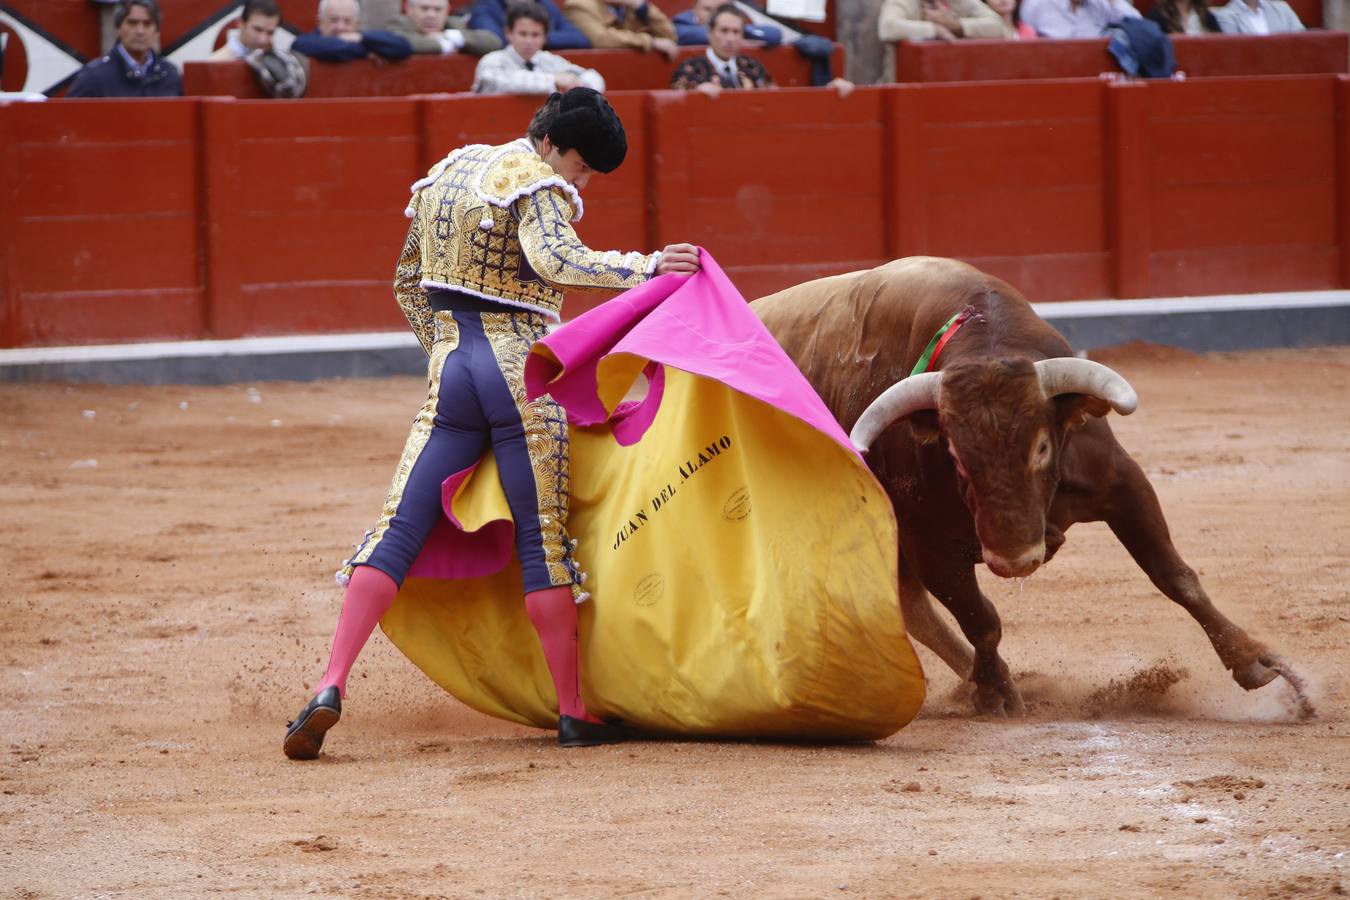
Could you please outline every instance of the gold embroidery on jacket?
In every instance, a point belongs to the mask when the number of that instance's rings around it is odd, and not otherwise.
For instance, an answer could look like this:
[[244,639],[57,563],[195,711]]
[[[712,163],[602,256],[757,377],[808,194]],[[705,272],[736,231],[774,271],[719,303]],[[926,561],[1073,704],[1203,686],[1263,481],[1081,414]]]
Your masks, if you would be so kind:
[[429,356],[434,342],[435,317],[425,290],[421,285],[421,255],[417,224],[413,223],[410,227],[396,269],[393,288],[396,301],[407,319],[412,330]]
[[656,254],[597,252],[581,243],[570,223],[580,207],[580,198],[523,140],[495,147],[473,146],[461,149],[431,182],[419,187],[411,205],[421,253],[421,284],[455,289],[524,306],[556,320],[560,314],[564,289],[623,290],[645,282],[656,264]]

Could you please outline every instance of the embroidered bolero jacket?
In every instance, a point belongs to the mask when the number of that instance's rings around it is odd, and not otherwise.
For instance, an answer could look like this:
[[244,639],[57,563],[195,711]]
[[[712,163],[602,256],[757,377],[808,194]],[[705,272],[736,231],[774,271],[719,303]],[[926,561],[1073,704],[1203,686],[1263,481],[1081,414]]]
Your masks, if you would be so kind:
[[412,197],[405,211],[412,221],[394,279],[395,297],[418,338],[429,353],[434,339],[434,316],[427,298],[427,289],[454,290],[515,307],[559,321],[565,289],[622,291],[641,284],[651,277],[661,254],[591,250],[582,243],[570,223],[583,217],[583,205],[579,194],[538,155],[528,141],[521,139],[500,146],[469,145],[452,152],[412,187]]

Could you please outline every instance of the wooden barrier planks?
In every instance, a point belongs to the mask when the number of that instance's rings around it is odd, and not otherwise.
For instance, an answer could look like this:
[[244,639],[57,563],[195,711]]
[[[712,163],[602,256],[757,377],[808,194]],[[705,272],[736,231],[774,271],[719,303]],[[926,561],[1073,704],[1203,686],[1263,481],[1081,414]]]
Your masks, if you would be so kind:
[[[1023,41],[980,40],[942,41],[904,41],[896,44],[896,82],[975,82],[1035,79],[1094,78],[1105,72],[1119,72],[1119,66],[1107,50],[1106,38]],[[1178,68],[1191,77],[1259,76],[1305,74],[1336,74],[1350,72],[1350,35],[1344,32],[1314,31],[1261,36],[1243,35],[1171,35]]]
[[862,88],[842,100],[834,91],[725,92],[715,100],[699,94],[668,92],[652,95],[652,141],[660,148],[652,161],[655,246],[683,240],[708,247],[747,297],[760,296],[808,279],[874,265],[884,260],[883,155],[880,114],[883,91]]
[[1046,300],[1111,296],[1110,249],[1106,230],[1103,113],[1103,89],[1099,83],[1079,81],[977,85],[938,85],[894,88],[889,95],[890,149],[899,156],[888,206],[901,222],[887,258],[923,254],[960,257],[1018,286],[1030,296]]
[[[611,95],[628,132],[629,157],[617,172],[592,178],[578,232],[592,248],[648,251],[679,240],[705,245],[751,299],[798,282],[914,254],[955,256],[1005,278],[1034,300],[1162,296],[1350,287],[1350,75],[1105,83],[1095,79],[864,87],[847,98],[819,90],[724,93],[719,99],[667,91]],[[232,100],[72,101],[0,107],[0,344],[12,346],[402,328],[389,285],[406,226],[402,213],[410,184],[452,148],[474,141],[499,143],[522,134],[539,98],[455,96],[284,102]],[[570,294],[564,312],[572,318],[607,295]]]
[[209,216],[206,245],[210,274],[209,330],[213,338],[314,331],[356,331],[396,327],[404,320],[390,298],[393,271],[407,226],[402,213],[409,185],[419,174],[416,102],[407,99],[271,103],[264,101],[204,101],[206,166]]
[[7,143],[5,213],[7,341],[12,345],[43,345],[200,336],[203,325],[198,243],[200,217],[197,156],[198,106],[194,101],[103,100],[5,106],[2,132]]

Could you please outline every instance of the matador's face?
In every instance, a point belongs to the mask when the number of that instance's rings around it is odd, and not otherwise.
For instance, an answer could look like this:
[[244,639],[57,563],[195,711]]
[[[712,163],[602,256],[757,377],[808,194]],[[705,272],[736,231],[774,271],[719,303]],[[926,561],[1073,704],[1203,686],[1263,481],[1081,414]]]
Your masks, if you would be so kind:
[[565,180],[579,190],[584,189],[595,170],[588,165],[577,150],[559,151],[546,136],[541,153],[542,158]]

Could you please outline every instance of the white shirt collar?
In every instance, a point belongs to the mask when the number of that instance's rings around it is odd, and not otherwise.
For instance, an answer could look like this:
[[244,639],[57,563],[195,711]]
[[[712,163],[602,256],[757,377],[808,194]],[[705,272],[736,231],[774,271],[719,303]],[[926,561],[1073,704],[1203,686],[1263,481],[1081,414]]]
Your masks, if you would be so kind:
[[711,46],[708,46],[705,51],[707,57],[717,73],[721,76],[727,75],[728,71],[728,67],[730,67],[730,76],[734,82],[738,82],[737,70],[735,57],[728,61],[721,58],[715,53]]

